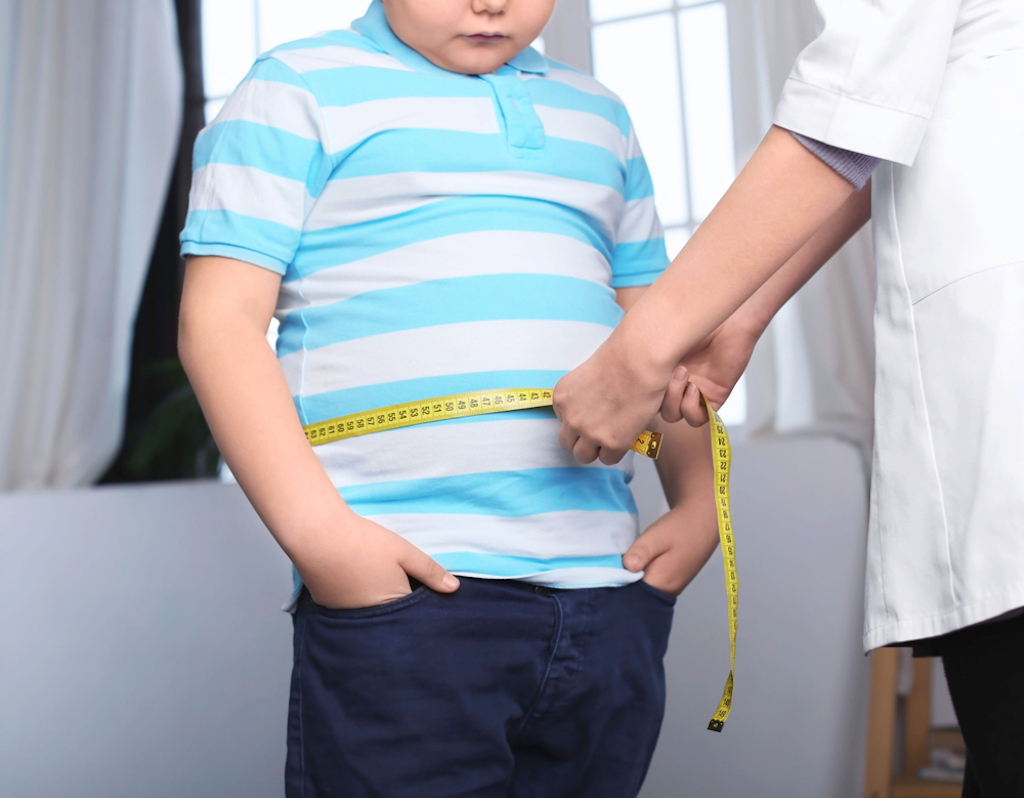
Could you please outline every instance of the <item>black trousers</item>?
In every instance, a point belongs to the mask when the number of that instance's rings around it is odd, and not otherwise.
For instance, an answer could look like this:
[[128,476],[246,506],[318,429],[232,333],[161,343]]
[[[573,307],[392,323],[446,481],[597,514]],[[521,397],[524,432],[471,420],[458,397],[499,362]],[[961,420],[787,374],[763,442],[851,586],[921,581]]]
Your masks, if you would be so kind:
[[967,748],[967,764],[963,793],[963,798],[1024,798],[1024,614],[1012,619],[968,627],[929,641],[935,644],[933,651],[942,657],[952,701]]

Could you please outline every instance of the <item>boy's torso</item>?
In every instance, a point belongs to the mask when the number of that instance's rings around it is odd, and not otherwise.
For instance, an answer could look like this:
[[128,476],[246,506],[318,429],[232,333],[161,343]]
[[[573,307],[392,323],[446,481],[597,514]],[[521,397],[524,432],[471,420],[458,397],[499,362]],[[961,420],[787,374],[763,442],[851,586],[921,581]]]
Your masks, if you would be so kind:
[[[299,244],[284,274],[277,315],[281,323],[278,353],[303,424],[378,407],[464,391],[512,387],[549,387],[597,348],[621,317],[612,284],[647,284],[663,263],[656,254],[629,258],[629,246],[655,252],[661,240],[622,241],[622,220],[628,209],[654,215],[648,186],[628,186],[631,137],[628,117],[618,101],[585,75],[554,67],[531,50],[490,76],[457,75],[382,51],[378,42],[346,30],[288,46],[264,58],[281,61],[318,99],[326,163],[305,178],[307,201]],[[620,584],[636,577],[622,569],[619,556],[636,536],[635,508],[630,490],[631,458],[616,468],[581,466],[557,445],[557,422],[550,411],[537,410],[425,425],[331,443],[316,450],[334,483],[357,512],[399,532],[458,574],[527,578],[549,585]],[[235,116],[229,104],[218,125],[250,126],[242,105]],[[620,275],[614,269],[617,246],[626,251]],[[298,87],[273,87],[285,95]]]

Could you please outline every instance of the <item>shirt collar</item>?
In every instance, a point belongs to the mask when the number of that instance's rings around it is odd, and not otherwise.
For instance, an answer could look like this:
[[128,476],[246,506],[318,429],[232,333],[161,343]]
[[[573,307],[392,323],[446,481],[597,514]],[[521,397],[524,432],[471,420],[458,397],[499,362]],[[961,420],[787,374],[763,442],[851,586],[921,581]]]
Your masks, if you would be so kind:
[[[447,75],[456,74],[437,66],[401,41],[394,33],[388,24],[381,0],[373,0],[364,16],[352,22],[352,28],[370,40],[385,52],[416,71],[439,73]],[[548,60],[532,47],[528,47],[508,61],[507,65],[521,72],[545,75],[548,71]]]

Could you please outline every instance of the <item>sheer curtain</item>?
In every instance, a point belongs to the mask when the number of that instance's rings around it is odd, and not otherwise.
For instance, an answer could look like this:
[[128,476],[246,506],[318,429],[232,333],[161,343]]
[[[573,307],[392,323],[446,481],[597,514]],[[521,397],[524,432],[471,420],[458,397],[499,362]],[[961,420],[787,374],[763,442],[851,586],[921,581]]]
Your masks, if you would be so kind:
[[104,471],[120,442],[134,318],[163,205],[179,138],[183,84],[173,0],[126,3],[114,0],[7,0],[0,11],[0,490],[89,485]]
[[[747,433],[754,437],[780,433],[831,433],[858,444],[866,455],[870,449],[873,415],[873,329],[874,283],[870,231],[866,226],[780,311],[759,344],[747,372]],[[771,123],[775,103],[797,54],[816,35],[819,23],[812,0],[728,0],[734,117],[737,165],[745,163]]]

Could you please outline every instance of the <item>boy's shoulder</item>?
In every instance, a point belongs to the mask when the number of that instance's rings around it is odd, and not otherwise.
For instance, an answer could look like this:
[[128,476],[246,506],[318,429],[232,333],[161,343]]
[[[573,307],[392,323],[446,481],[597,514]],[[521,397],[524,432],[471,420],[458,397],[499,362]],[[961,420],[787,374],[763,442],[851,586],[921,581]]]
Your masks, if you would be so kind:
[[328,31],[279,45],[261,54],[256,60],[255,69],[259,70],[262,66],[281,64],[300,74],[317,70],[350,67],[372,67],[403,70],[409,69],[385,52],[367,37],[352,29]]
[[593,76],[577,68],[548,57],[544,56],[548,66],[546,77],[568,85],[581,91],[603,96],[619,104],[624,105],[622,99]]

